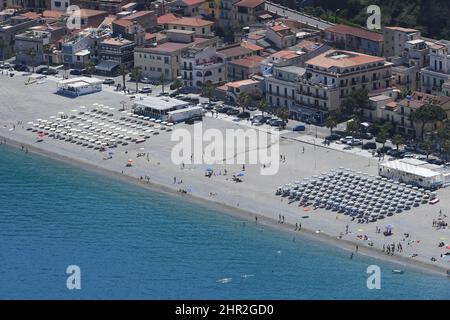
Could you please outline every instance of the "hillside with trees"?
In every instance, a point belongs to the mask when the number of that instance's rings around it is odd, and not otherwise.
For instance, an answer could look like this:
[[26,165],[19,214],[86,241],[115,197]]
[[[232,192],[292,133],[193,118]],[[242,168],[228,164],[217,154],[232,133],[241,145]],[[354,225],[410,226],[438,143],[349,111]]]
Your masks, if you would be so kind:
[[450,39],[450,1],[446,0],[338,0],[276,0],[274,1],[332,22],[352,24],[365,27],[367,18],[366,9],[369,5],[375,4],[381,7],[382,26],[398,26],[414,28],[421,30],[424,36],[436,39]]

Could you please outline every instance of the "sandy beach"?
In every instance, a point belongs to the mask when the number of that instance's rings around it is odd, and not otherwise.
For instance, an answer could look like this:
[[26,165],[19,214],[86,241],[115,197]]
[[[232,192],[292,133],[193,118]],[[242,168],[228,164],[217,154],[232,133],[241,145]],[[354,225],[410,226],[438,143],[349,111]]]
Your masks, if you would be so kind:
[[[271,176],[260,175],[261,165],[246,165],[242,184],[232,181],[232,175],[242,171],[242,165],[218,165],[196,164],[175,165],[171,160],[171,152],[176,142],[171,141],[171,132],[162,131],[140,144],[130,143],[112,150],[112,159],[104,160],[105,153],[45,136],[42,142],[36,143],[36,133],[26,130],[28,121],[34,122],[37,118],[48,119],[62,111],[67,114],[83,105],[92,108],[93,102],[115,107],[114,118],[120,117],[119,109],[122,101],[127,101],[128,111],[131,104],[129,98],[106,88],[103,92],[72,99],[55,95],[56,83],[50,79],[41,84],[24,85],[26,78],[18,75],[12,78],[0,77],[0,136],[6,138],[6,144],[49,157],[110,175],[156,190],[174,194],[177,201],[199,201],[255,223],[255,216],[258,224],[275,226],[297,234],[328,242],[354,252],[358,245],[358,254],[365,254],[407,265],[418,267],[444,275],[450,267],[449,256],[440,256],[450,250],[444,248],[450,244],[450,228],[438,229],[432,226],[434,220],[439,218],[439,213],[449,215],[450,202],[449,189],[442,189],[437,191],[440,202],[434,205],[426,204],[376,222],[367,224],[357,224],[347,216],[326,210],[298,207],[297,203],[289,204],[287,199],[275,195],[276,187],[333,169],[344,167],[375,175],[378,171],[378,159],[324,147],[312,137],[290,132],[282,133],[280,137],[280,153],[287,161],[281,162],[278,174]],[[203,129],[213,128],[223,131],[228,128],[248,128],[248,125],[208,116],[203,121]],[[403,252],[388,256],[382,252],[383,245],[402,242]],[[388,237],[376,232],[376,227],[383,229],[386,224],[395,225],[394,234]],[[193,125],[177,124],[174,128],[184,128],[192,132]],[[211,177],[205,177],[205,171],[210,166],[214,172]],[[130,158],[134,161],[131,167],[125,166]],[[279,223],[279,215],[284,216],[284,224]],[[295,231],[296,224],[302,226],[301,231]],[[439,242],[445,242],[445,247],[438,247]],[[188,193],[179,193],[180,188]],[[146,155],[138,157],[138,152]],[[405,239],[405,232],[410,236]],[[360,239],[365,235],[367,240]]]

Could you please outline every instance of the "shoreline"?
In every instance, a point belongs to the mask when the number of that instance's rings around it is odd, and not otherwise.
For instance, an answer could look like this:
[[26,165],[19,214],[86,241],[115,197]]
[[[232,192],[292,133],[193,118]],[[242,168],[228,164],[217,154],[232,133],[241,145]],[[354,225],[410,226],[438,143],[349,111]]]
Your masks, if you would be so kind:
[[447,269],[443,266],[435,265],[400,255],[388,256],[377,249],[348,239],[339,239],[331,235],[321,232],[317,234],[314,230],[302,226],[301,232],[294,231],[295,224],[290,223],[280,224],[270,217],[259,214],[250,210],[239,208],[202,196],[192,194],[182,195],[175,189],[161,183],[150,181],[144,181],[130,175],[121,173],[98,165],[65,156],[56,152],[43,149],[29,143],[20,141],[9,136],[5,136],[7,142],[4,146],[16,148],[20,151],[21,146],[27,147],[29,152],[45,157],[52,160],[59,161],[80,168],[84,170],[116,179],[150,190],[154,192],[158,192],[186,200],[218,211],[237,218],[246,220],[251,223],[255,223],[254,217],[258,215],[258,225],[267,226],[273,229],[285,232],[287,231],[293,234],[306,239],[332,245],[343,250],[350,252],[354,252],[355,246],[359,246],[359,254],[408,268],[445,277]]

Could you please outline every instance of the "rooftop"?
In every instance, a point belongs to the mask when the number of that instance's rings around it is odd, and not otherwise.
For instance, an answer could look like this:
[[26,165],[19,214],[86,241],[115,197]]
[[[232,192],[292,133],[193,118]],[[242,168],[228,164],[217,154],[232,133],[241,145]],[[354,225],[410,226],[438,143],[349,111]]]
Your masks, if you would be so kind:
[[249,85],[258,84],[261,82],[251,79],[247,79],[238,81],[232,82],[225,83],[227,87],[235,88],[239,88],[242,86]]
[[413,175],[422,177],[427,178],[435,177],[440,175],[440,173],[429,169],[424,166],[425,162],[414,159],[399,159],[397,160],[389,161],[379,164],[382,166],[396,170],[399,170]]
[[242,7],[254,8],[260,5],[265,3],[265,0],[242,0],[234,4],[235,6]]
[[128,27],[133,24],[133,22],[129,20],[121,19],[119,19],[114,21],[111,23],[124,27]]
[[151,108],[157,110],[163,111],[171,109],[175,107],[179,107],[188,106],[189,104],[190,103],[184,101],[173,98],[163,97],[158,97],[148,96],[144,98],[145,99],[135,101],[135,105],[145,107]]
[[333,26],[326,29],[325,28],[325,32],[331,32],[341,34],[350,35],[365,39],[376,42],[383,42],[384,38],[383,34],[381,34],[363,29],[361,28],[352,27],[347,25],[342,24],[338,24]]
[[127,39],[121,38],[110,38],[102,41],[102,44],[115,45],[126,45],[133,44],[134,42]]
[[145,10],[141,11],[139,11],[130,15],[124,17],[121,19],[127,20],[131,20],[144,16],[148,14],[150,14],[154,13],[153,11]]
[[214,24],[214,22],[198,18],[187,17],[183,17],[169,22],[169,24],[176,25],[184,26],[199,27],[209,26]]
[[206,0],[182,0],[181,2],[186,5],[189,6],[198,5],[206,2]]
[[328,51],[307,61],[306,60],[306,64],[316,66],[327,69],[329,69],[333,67],[342,68],[358,66],[372,63],[376,63],[385,62],[384,58],[364,54],[353,52],[348,51],[332,50]]
[[306,69],[298,66],[292,66],[294,65],[290,66],[276,67],[277,70],[286,71],[284,72],[294,73],[300,76],[306,73]]
[[229,62],[230,64],[237,65],[244,67],[250,68],[254,68],[260,65],[260,64],[264,59],[263,57],[259,56],[249,56],[247,57]]
[[178,19],[173,13],[169,13],[162,15],[157,18],[157,23],[160,24],[166,24]]
[[166,42],[158,45],[154,47],[140,47],[135,49],[136,51],[147,52],[169,53],[177,52],[178,51],[194,46],[195,44],[199,44],[208,41],[208,39],[204,38],[195,38],[193,42],[188,43],[174,42]]
[[230,46],[222,48],[217,49],[217,52],[225,56],[226,57],[233,57],[237,56],[248,55],[252,53],[252,50],[251,50],[240,45],[235,45],[230,47]]
[[271,55],[271,57],[277,58],[290,59],[298,57],[299,55],[296,51],[290,50],[281,50]]
[[414,33],[420,31],[415,29],[409,28],[405,28],[397,26],[392,26],[394,27],[385,27],[384,29],[399,31],[409,33]]

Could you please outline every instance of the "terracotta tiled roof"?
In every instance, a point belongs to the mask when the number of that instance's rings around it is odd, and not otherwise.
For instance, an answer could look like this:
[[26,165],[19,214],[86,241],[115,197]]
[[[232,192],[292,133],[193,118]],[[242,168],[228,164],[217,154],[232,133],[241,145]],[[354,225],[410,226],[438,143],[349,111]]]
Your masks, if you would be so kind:
[[229,64],[238,65],[243,67],[254,68],[261,64],[261,63],[264,59],[263,57],[259,56],[251,56],[247,57],[229,62]]
[[255,44],[251,43],[252,42],[243,41],[241,44],[241,46],[250,50],[255,51],[259,51],[264,50],[264,48]]
[[384,58],[367,55],[359,53],[346,51],[336,50],[330,50],[326,52],[311,59],[305,62],[307,64],[312,65],[328,69],[332,67],[337,67],[342,68],[355,66],[367,64],[372,63],[384,62],[386,60]]
[[45,18],[54,18],[56,19],[62,17],[64,14],[64,12],[53,10],[45,10],[42,15]]
[[199,27],[208,26],[214,24],[214,22],[198,18],[187,17],[183,17],[172,21],[168,24],[184,26]]
[[226,57],[233,57],[237,56],[248,55],[252,53],[252,50],[251,50],[240,45],[234,45],[236,46],[221,48],[217,49],[217,52],[224,55]]
[[31,19],[37,19],[41,17],[41,14],[40,14],[33,12],[27,12],[22,14],[21,15],[21,16]]
[[289,59],[294,58],[300,56],[295,51],[291,50],[281,50],[271,55],[272,57],[279,58]]
[[248,85],[257,84],[260,82],[252,79],[246,79],[244,80],[237,81],[233,82],[230,82],[226,83],[227,88],[228,87],[235,88],[239,88],[244,85]]
[[325,28],[325,32],[329,32],[347,35],[350,35],[369,40],[376,42],[383,42],[385,37],[381,34],[363,29],[340,24],[332,26],[326,29]]
[[167,24],[173,21],[178,19],[175,15],[171,13],[167,13],[167,14],[162,15],[157,18],[157,23],[160,24]]
[[127,27],[133,24],[133,22],[129,20],[119,19],[112,22],[112,23],[123,27]]
[[276,26],[272,26],[271,29],[276,32],[278,32],[286,30],[290,30],[291,29],[287,26],[283,25],[274,25]]

